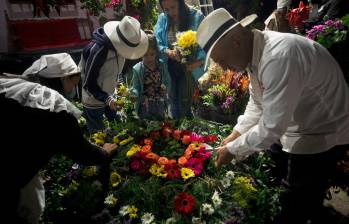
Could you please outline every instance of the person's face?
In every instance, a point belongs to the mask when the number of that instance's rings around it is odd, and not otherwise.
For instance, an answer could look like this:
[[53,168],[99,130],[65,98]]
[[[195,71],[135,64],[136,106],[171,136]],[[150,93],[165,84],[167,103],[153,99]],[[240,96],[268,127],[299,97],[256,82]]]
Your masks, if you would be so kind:
[[179,8],[178,1],[176,0],[164,0],[162,3],[162,7],[164,12],[170,16],[170,18],[174,20],[174,21],[178,21],[179,12],[178,14]]
[[250,61],[249,52],[250,47],[248,45],[247,41],[242,38],[239,38],[234,35],[233,36],[234,32],[230,31],[224,36],[219,40],[213,49],[210,57],[224,69],[231,69],[237,71],[241,71],[245,70],[248,65]]
[[155,49],[151,47],[149,47],[146,53],[143,57],[143,60],[144,64],[151,66],[155,65],[156,61],[156,57],[157,53]]
[[63,83],[63,86],[65,94],[67,94],[71,92],[74,88],[76,86],[77,86],[80,80],[80,75],[74,75],[71,77],[66,77],[62,79]]

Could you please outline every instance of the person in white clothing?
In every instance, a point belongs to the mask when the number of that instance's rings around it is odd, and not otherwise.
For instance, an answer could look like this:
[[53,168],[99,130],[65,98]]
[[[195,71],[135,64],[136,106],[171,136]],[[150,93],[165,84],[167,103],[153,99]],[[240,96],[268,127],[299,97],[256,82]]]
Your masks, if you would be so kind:
[[345,82],[343,74],[338,64],[326,49],[319,44],[299,35],[269,31],[250,30],[246,27],[256,16],[251,15],[241,21],[236,21],[225,9],[217,9],[207,16],[202,22],[197,31],[197,41],[207,54],[206,64],[209,56],[224,68],[239,70],[247,70],[250,76],[250,100],[243,115],[239,117],[232,133],[222,141],[221,146],[217,148],[216,166],[220,166],[229,163],[234,157],[241,158],[268,148],[279,140],[288,159],[287,174],[282,181],[287,189],[282,197],[282,210],[279,223],[286,224],[303,224],[310,220],[314,223],[320,222],[322,205],[327,188],[327,182],[339,156],[349,147],[349,89]]

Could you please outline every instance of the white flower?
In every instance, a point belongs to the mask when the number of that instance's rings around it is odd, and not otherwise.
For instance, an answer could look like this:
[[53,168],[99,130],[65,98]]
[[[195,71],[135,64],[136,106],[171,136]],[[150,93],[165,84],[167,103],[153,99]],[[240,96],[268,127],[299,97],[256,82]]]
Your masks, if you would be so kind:
[[115,198],[113,194],[110,194],[105,198],[104,203],[105,204],[108,206],[112,206],[111,207],[115,205],[117,202],[117,198]]
[[120,208],[119,213],[120,215],[124,216],[128,214],[128,212],[129,206],[127,205],[128,206],[124,206]]
[[221,182],[224,188],[229,188],[227,187],[231,186],[231,179],[227,178],[223,178],[223,180],[221,180]]
[[150,224],[154,219],[154,215],[151,213],[146,213],[141,217],[142,223],[143,224]]
[[206,224],[206,222],[204,221],[200,221],[202,220],[198,217],[194,217],[193,215],[192,220],[192,224]]
[[219,196],[217,191],[215,191],[211,199],[212,199],[212,201],[214,205],[215,208],[216,206],[216,208],[220,206],[222,202],[222,200]]
[[225,178],[232,179],[235,177],[235,173],[232,171],[228,171],[225,176],[227,177]]
[[165,223],[166,224],[176,224],[176,219],[173,217],[169,218],[168,218]]
[[236,159],[232,159],[231,164],[235,166],[237,162]]
[[214,209],[211,204],[204,203],[203,205],[202,203],[202,212],[206,214],[211,215],[214,213]]

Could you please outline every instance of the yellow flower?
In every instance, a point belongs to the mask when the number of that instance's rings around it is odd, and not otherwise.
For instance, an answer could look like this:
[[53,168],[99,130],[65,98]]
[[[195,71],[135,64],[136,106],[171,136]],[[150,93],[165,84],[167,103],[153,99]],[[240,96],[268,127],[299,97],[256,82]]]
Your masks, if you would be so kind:
[[86,176],[91,177],[96,175],[97,173],[97,167],[95,166],[91,166],[87,167],[83,170],[83,174]]
[[102,132],[96,132],[98,133],[94,133],[92,137],[92,138],[96,144],[101,146],[104,145],[105,141],[105,138],[106,134]]
[[114,136],[113,139],[113,143],[118,144],[120,141],[118,137],[119,136]]
[[191,30],[189,30],[183,33],[178,36],[178,40],[177,42],[178,46],[185,49],[185,48],[189,48],[193,47],[197,44],[196,39],[196,32]]
[[128,91],[127,87],[125,85],[121,85],[118,89],[118,95],[125,96],[127,95]]
[[149,171],[152,175],[165,178],[167,175],[166,171],[164,169],[164,165],[160,165],[156,163],[154,163],[149,170]]
[[195,175],[194,171],[189,168],[184,168],[186,167],[182,168],[181,169],[181,175],[184,180],[186,180],[192,177],[195,177]]
[[138,217],[137,212],[138,212],[138,208],[136,208],[136,207],[132,205],[128,207],[128,212],[131,219],[134,219]]
[[[140,146],[136,144],[134,144],[129,150],[126,154],[127,157],[131,157],[139,151],[141,150],[141,146]],[[121,146],[121,143],[120,144]]]
[[129,138],[123,140],[118,144],[122,145],[120,146],[128,144],[129,142],[133,141],[134,138],[131,136],[127,137]]
[[110,175],[110,185],[111,183],[112,187],[116,187],[121,183],[122,179],[122,177],[115,171],[113,171]]

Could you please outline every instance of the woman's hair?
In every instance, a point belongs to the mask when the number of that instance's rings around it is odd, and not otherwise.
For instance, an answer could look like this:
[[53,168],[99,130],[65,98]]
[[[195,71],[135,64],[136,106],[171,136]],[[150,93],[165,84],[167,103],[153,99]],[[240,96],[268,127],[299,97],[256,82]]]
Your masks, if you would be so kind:
[[[189,28],[189,22],[190,24],[189,17],[189,9],[187,5],[186,5],[184,0],[173,0],[171,1],[176,1],[178,4],[179,15],[179,19],[178,30],[182,32],[188,30]],[[159,0],[160,5],[162,9],[163,9],[162,3],[166,0],[164,0]],[[169,18],[169,21],[168,26],[169,26],[173,23],[171,18]],[[170,0],[167,0],[168,1]]]
[[160,53],[156,37],[155,36],[153,33],[153,31],[149,30],[145,30],[145,32],[147,35],[149,44],[148,48],[150,49],[154,49],[156,52],[156,61],[158,64],[159,60]]

